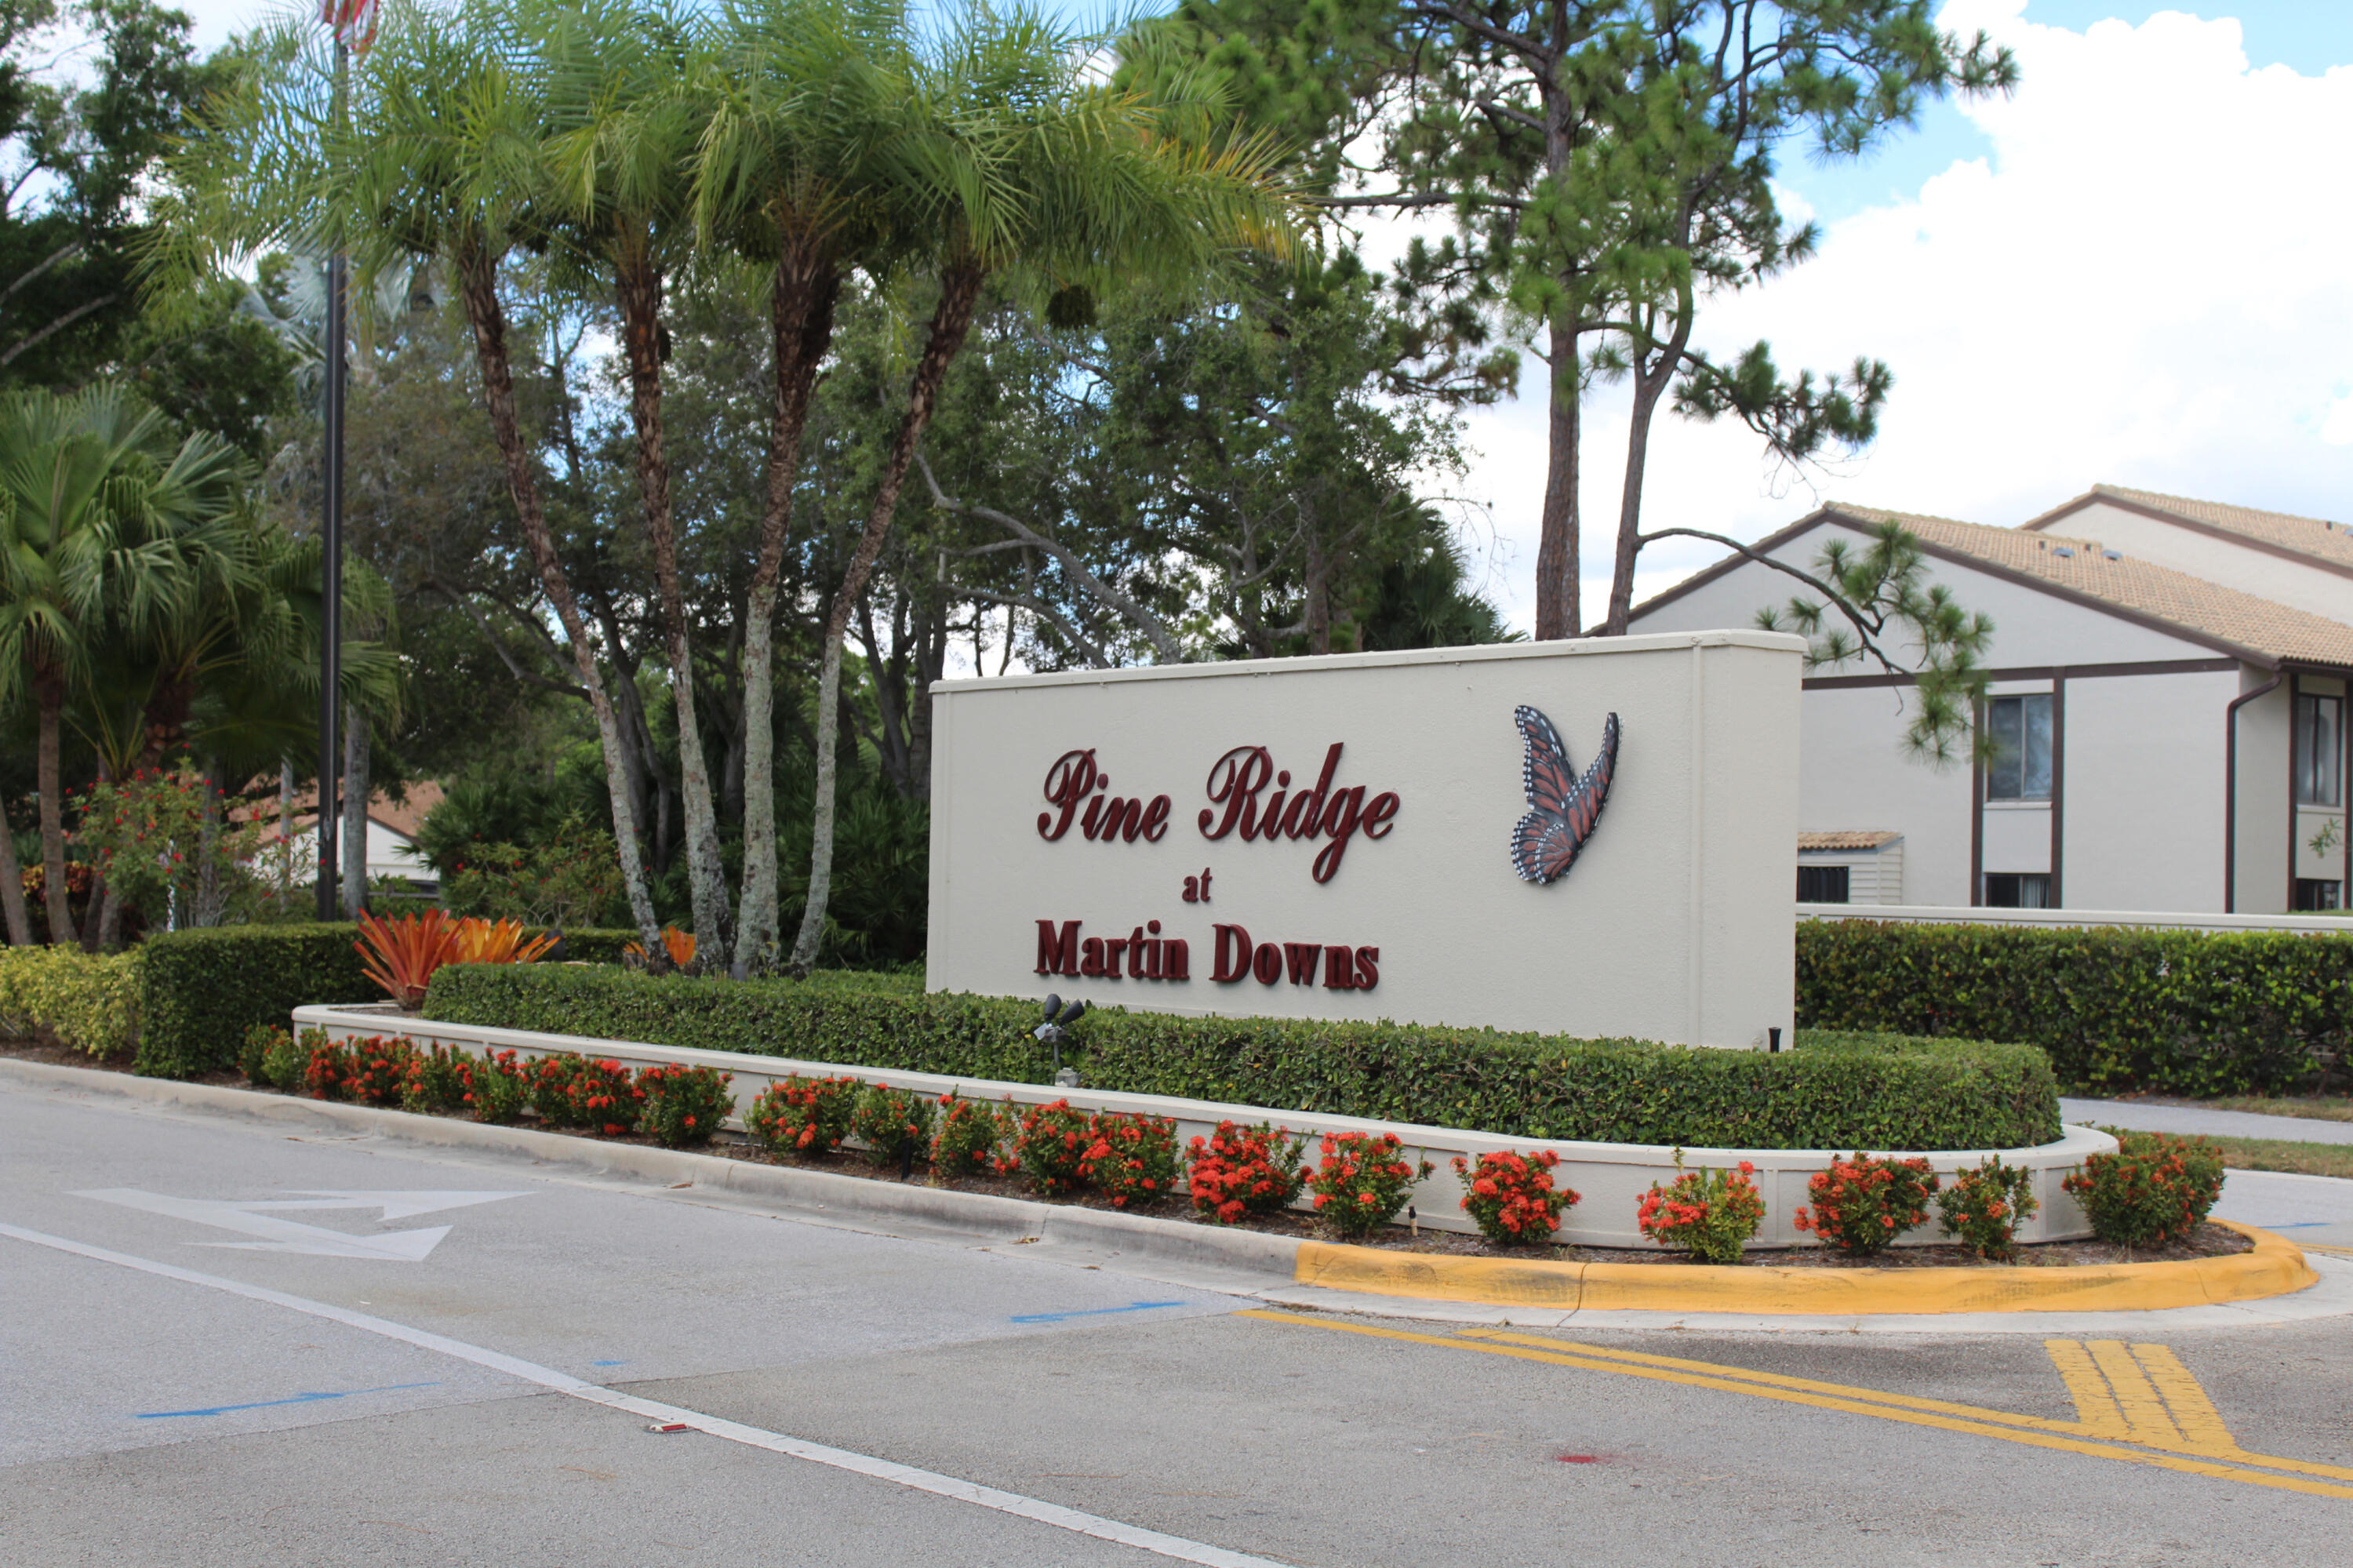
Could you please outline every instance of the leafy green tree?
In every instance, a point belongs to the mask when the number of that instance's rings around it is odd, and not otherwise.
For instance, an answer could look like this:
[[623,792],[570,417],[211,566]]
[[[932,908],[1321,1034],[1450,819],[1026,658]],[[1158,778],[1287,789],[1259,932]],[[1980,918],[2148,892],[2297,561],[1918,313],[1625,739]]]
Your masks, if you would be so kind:
[[[1184,0],[1175,16],[1145,31],[1125,64],[1126,79],[1151,82],[1176,69],[1205,67],[1222,73],[1256,118],[1303,144],[1302,162],[1333,209],[1447,210],[1456,231],[1435,244],[1416,242],[1398,270],[1401,281],[1434,302],[1433,319],[1468,335],[1496,316],[1526,331],[1548,372],[1548,457],[1537,562],[1536,636],[1570,637],[1579,627],[1581,398],[1595,369],[1634,376],[1638,422],[1621,506],[1620,553],[1630,563],[1651,411],[1672,386],[1688,413],[1737,412],[1788,457],[1802,459],[1824,440],[1862,440],[1887,380],[1879,367],[1859,366],[1854,385],[1782,382],[1761,350],[1720,368],[1690,344],[1696,303],[1711,291],[1762,275],[1803,252],[1811,237],[1788,233],[1770,202],[1771,154],[1791,136],[1809,135],[1825,154],[1854,154],[1911,121],[1927,96],[2007,85],[2015,70],[2006,52],[1937,32],[1926,0]],[[1361,190],[1350,148],[1374,148]]]
[[899,179],[882,196],[900,215],[899,231],[928,240],[916,257],[935,291],[898,430],[879,474],[872,507],[828,612],[818,683],[817,779],[808,892],[789,968],[806,974],[818,958],[829,888],[836,811],[836,724],[846,630],[883,544],[948,368],[964,346],[984,286],[994,274],[1028,273],[1053,290],[1049,316],[1088,314],[1093,300],[1133,280],[1201,281],[1237,248],[1290,249],[1293,217],[1264,144],[1239,140],[1207,148],[1171,136],[1171,120],[1200,109],[1165,93],[1161,103],[1095,85],[1081,38],[1018,12],[1006,18],[970,12],[935,56],[922,62],[891,157]]

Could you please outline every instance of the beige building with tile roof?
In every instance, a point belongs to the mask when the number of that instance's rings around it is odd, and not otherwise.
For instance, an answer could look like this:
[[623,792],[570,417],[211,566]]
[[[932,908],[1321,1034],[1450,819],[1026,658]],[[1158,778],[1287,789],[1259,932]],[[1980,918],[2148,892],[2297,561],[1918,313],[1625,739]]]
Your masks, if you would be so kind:
[[1865,546],[1891,522],[1918,539],[1931,580],[1994,622],[1988,700],[1978,720],[1998,748],[1991,763],[1936,768],[1907,758],[1901,743],[1913,702],[1910,677],[1858,659],[1810,674],[1802,708],[1799,878],[1810,901],[2258,914],[2342,906],[2353,883],[2353,835],[2347,823],[2348,679],[2353,679],[2353,538],[2337,524],[2103,485],[2015,529],[1845,504],[1826,506],[1752,546],[1756,556],[1732,556],[1636,609],[1636,629],[1659,632],[1753,624],[1758,612],[1809,591],[1786,567],[1814,572],[1831,540]]

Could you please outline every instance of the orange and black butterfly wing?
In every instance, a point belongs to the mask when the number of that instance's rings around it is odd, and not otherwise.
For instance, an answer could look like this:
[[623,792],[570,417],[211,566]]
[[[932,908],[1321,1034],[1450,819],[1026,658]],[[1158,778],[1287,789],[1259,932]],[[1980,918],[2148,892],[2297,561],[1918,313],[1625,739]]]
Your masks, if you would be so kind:
[[1514,721],[1526,745],[1523,784],[1530,809],[1514,827],[1511,852],[1514,871],[1525,880],[1543,885],[1557,879],[1569,869],[1598,822],[1614,776],[1620,730],[1617,714],[1607,715],[1601,749],[1581,777],[1575,773],[1557,732],[1543,713],[1524,705],[1514,710]]

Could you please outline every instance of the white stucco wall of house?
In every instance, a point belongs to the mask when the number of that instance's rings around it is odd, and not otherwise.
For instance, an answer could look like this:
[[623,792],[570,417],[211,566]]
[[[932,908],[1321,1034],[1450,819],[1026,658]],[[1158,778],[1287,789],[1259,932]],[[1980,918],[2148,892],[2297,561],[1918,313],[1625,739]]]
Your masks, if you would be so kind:
[[2094,502],[2050,524],[2046,531],[2059,536],[2094,539],[2129,556],[2163,566],[2340,622],[2353,623],[2353,577],[2317,564],[2309,564],[2104,502]]
[[2224,712],[2241,685],[2232,671],[2124,678],[2069,679],[2063,705],[2063,903],[2075,907],[2182,912],[2219,911],[2223,889]]
[[[2236,913],[2279,913],[2288,908],[2289,758],[2291,708],[2287,682],[2240,708],[2237,723],[2237,839],[2235,851]],[[2268,673],[2249,670],[2242,678],[2243,690],[2254,690],[2271,678]]]

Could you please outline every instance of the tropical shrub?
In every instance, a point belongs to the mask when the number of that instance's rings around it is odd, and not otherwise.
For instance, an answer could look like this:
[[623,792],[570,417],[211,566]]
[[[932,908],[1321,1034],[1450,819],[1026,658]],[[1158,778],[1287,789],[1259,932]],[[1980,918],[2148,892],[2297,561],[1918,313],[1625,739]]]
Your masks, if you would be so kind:
[[1071,1107],[1066,1098],[1030,1107],[1020,1115],[1012,1143],[1018,1166],[1032,1188],[1041,1194],[1053,1195],[1073,1192],[1084,1183],[1083,1165],[1092,1144],[1090,1117]]
[[937,1128],[930,1154],[935,1173],[955,1176],[1009,1174],[1018,1164],[1002,1152],[1012,1134],[1015,1121],[1009,1101],[1002,1106],[964,1099],[952,1092],[937,1100]]
[[1342,1236],[1362,1236],[1391,1222],[1408,1202],[1414,1181],[1431,1169],[1426,1160],[1417,1167],[1404,1159],[1402,1142],[1394,1135],[1349,1132],[1322,1138],[1319,1163],[1308,1181],[1314,1211]]
[[732,1076],[710,1067],[664,1064],[640,1069],[634,1086],[641,1103],[638,1123],[638,1129],[665,1147],[679,1148],[707,1143],[733,1108]]
[[1708,1168],[1684,1171],[1683,1150],[1673,1150],[1678,1174],[1666,1187],[1653,1182],[1637,1207],[1640,1233],[1665,1247],[1687,1252],[1703,1263],[1733,1265],[1741,1261],[1745,1243],[1755,1234],[1764,1217],[1764,1204],[1753,1181],[1755,1164],[1743,1160],[1734,1171]]
[[627,917],[619,857],[612,835],[575,817],[567,819],[544,841],[522,846],[504,842],[470,844],[448,851],[449,868],[442,881],[443,898],[453,914],[516,921],[532,929],[591,927]]
[[73,801],[79,818],[75,837],[126,910],[137,910],[149,926],[213,927],[237,905],[247,902],[252,878],[246,863],[259,842],[260,822],[248,813],[240,821],[227,798],[196,768],[185,761],[173,769],[139,769],[125,780],[98,783]]
[[411,1062],[417,1054],[413,1044],[403,1037],[369,1036],[348,1044],[348,1070],[341,1088],[344,1097],[360,1104],[382,1107],[394,1105],[401,1099]]
[[1558,1161],[1558,1156],[1548,1150],[1526,1156],[1512,1150],[1483,1153],[1474,1165],[1459,1155],[1451,1162],[1466,1191],[1461,1203],[1488,1240],[1499,1245],[1537,1245],[1549,1244],[1562,1212],[1580,1200],[1577,1193],[1565,1187],[1555,1190],[1552,1173]]
[[549,1127],[566,1128],[587,1125],[576,1113],[578,1108],[571,1093],[572,1080],[586,1059],[574,1052],[549,1053],[524,1065],[529,1083],[529,1103],[536,1117]]
[[1247,1127],[1223,1120],[1208,1137],[1197,1136],[1191,1140],[1188,1191],[1198,1213],[1223,1224],[1233,1224],[1250,1214],[1281,1212],[1295,1201],[1304,1181],[1302,1143],[1286,1129],[1262,1124]]
[[264,1055],[263,1067],[267,1081],[272,1086],[289,1092],[300,1092],[312,1044],[323,1040],[323,1032],[314,1029],[303,1030],[299,1036],[290,1030],[280,1029],[273,1032]]
[[2016,1224],[2038,1212],[2040,1202],[2031,1193],[2032,1171],[2003,1164],[1996,1154],[1976,1169],[1957,1171],[1936,1196],[1941,1232],[1982,1258],[1998,1261],[2014,1256],[2014,1236]]
[[88,955],[73,945],[0,948],[0,1033],[29,1037],[45,1031],[60,1044],[102,1058],[129,1054],[139,1039],[142,949],[114,954]]
[[913,1091],[895,1089],[881,1084],[867,1085],[856,1097],[851,1112],[850,1132],[865,1145],[869,1160],[878,1166],[897,1165],[929,1148],[934,1111],[929,1097]]
[[505,1126],[517,1121],[531,1100],[533,1087],[533,1065],[520,1061],[514,1050],[498,1050],[466,1057],[460,1066],[465,1079],[464,1103],[473,1110],[479,1121]]
[[831,1153],[849,1132],[856,1097],[862,1086],[857,1078],[849,1076],[814,1079],[796,1075],[773,1085],[754,1102],[744,1117],[747,1134],[773,1153],[817,1156]]
[[344,1087],[353,1075],[353,1054],[347,1045],[329,1042],[322,1030],[304,1030],[301,1037],[306,1053],[300,1088],[311,1097],[324,1100],[343,1097]]
[[1873,1255],[1926,1220],[1926,1205],[1939,1184],[1927,1160],[1916,1158],[1900,1160],[1876,1158],[1859,1151],[1809,1178],[1810,1206],[1800,1206],[1792,1217],[1796,1229],[1815,1234],[1824,1245],[1851,1255]]
[[364,973],[395,1002],[405,1010],[415,1010],[425,999],[432,974],[453,958],[458,939],[457,923],[436,907],[384,920],[363,909],[358,917],[360,938],[353,946],[363,955]]
[[[674,926],[665,926],[659,934],[666,957],[672,967],[682,969],[691,964],[696,949],[696,938]],[[632,939],[623,948],[624,963],[637,959],[641,963],[648,957],[646,949],[640,942]]]
[[1102,1192],[1114,1208],[1142,1207],[1170,1196],[1176,1188],[1180,1166],[1174,1119],[1148,1115],[1105,1112],[1092,1118],[1088,1143],[1079,1169],[1080,1180]]
[[553,931],[531,937],[520,922],[511,919],[491,920],[479,917],[464,917],[458,921],[456,937],[448,961],[457,963],[510,964],[536,962],[553,948],[557,938]]
[[635,1129],[643,1097],[629,1069],[617,1062],[586,1057],[571,1053],[557,1053],[540,1058],[533,1073],[532,1106],[543,1120],[554,1127],[587,1128],[615,1136]]
[[468,1054],[458,1048],[437,1044],[413,1052],[406,1068],[401,1089],[401,1104],[405,1110],[420,1113],[440,1113],[457,1110],[466,1105],[469,1087],[467,1075]]
[[271,1054],[281,1040],[291,1038],[289,1031],[282,1026],[257,1022],[247,1029],[238,1054],[238,1065],[248,1083],[267,1087],[279,1086],[271,1067]]
[[2225,1174],[2220,1150],[2209,1141],[2156,1133],[2120,1132],[2118,1151],[2088,1156],[2081,1169],[2063,1179],[2063,1189],[2078,1199],[2098,1239],[2125,1246],[2166,1245],[2184,1240],[2203,1221],[2220,1195]]

